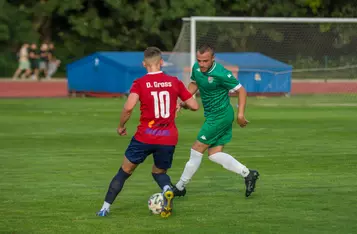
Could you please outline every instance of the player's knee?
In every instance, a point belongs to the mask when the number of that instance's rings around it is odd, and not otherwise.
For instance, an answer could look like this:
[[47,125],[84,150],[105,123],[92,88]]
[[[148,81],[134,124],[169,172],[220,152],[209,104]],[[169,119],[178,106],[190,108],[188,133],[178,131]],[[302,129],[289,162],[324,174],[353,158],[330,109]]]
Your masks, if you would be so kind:
[[132,174],[137,166],[138,165],[131,162],[125,157],[123,163],[121,167],[122,167],[123,171],[129,174]]
[[192,149],[202,154],[208,149],[209,145],[207,145],[203,143],[196,140],[194,144],[192,145]]
[[163,174],[167,172],[167,169],[158,168],[156,165],[153,165],[152,169],[152,173],[155,174]]
[[223,151],[224,146],[214,146],[216,147],[212,147],[208,149],[208,156],[210,156],[220,152],[224,152]]
[[127,165],[122,165],[122,167],[123,171],[129,174],[132,174],[134,172],[135,168],[132,167]]

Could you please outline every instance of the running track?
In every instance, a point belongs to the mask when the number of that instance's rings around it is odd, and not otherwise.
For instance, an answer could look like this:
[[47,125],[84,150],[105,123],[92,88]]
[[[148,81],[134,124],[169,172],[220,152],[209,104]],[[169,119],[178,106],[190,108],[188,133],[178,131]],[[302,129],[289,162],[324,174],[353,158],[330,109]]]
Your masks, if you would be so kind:
[[[67,86],[67,82],[63,79],[47,81],[14,81],[7,79],[0,79],[0,97],[6,98],[15,97],[68,97]],[[332,80],[327,82],[323,81],[309,80],[304,81],[298,80],[300,81],[293,81],[291,95],[300,94],[321,94],[344,93],[349,94],[353,93],[357,93],[357,81],[344,81]]]

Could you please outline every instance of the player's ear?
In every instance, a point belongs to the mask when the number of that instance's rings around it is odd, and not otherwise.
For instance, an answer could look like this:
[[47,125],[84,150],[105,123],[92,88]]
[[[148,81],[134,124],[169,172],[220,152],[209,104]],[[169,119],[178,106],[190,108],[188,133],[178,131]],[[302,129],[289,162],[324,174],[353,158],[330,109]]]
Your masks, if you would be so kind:
[[160,66],[163,66],[164,62],[163,59],[160,59]]
[[142,63],[143,67],[145,67],[146,69],[146,64],[144,60]]

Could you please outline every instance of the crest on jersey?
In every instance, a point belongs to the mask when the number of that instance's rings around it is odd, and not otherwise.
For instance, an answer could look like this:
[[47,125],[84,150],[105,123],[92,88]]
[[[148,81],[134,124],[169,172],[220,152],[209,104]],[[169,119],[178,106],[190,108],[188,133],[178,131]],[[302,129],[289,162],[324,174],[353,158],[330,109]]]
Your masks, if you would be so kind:
[[209,75],[208,79],[208,83],[212,83],[213,81],[213,77],[210,77]]

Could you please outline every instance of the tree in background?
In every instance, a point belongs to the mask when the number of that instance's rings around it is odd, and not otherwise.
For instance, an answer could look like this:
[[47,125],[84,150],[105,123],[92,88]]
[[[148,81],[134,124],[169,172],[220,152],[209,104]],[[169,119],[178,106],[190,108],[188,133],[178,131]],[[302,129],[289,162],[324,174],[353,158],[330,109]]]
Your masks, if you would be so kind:
[[[22,43],[30,43],[53,42],[56,46],[56,56],[62,60],[64,64],[87,55],[96,51],[105,50],[114,51],[140,51],[149,45],[155,45],[167,51],[172,50],[181,29],[181,18],[192,16],[254,16],[331,17],[357,17],[357,6],[353,0],[292,0],[288,1],[274,0],[268,2],[264,0],[243,0],[239,1],[221,0],[150,0],[146,1],[134,0],[104,0],[100,1],[90,0],[0,0],[0,77],[10,76],[17,67],[16,54]],[[266,33],[272,37],[279,35],[267,29]],[[244,28],[244,33],[255,33],[250,28]],[[59,75],[64,76],[64,66],[62,66]],[[241,41],[243,47],[245,42]]]

